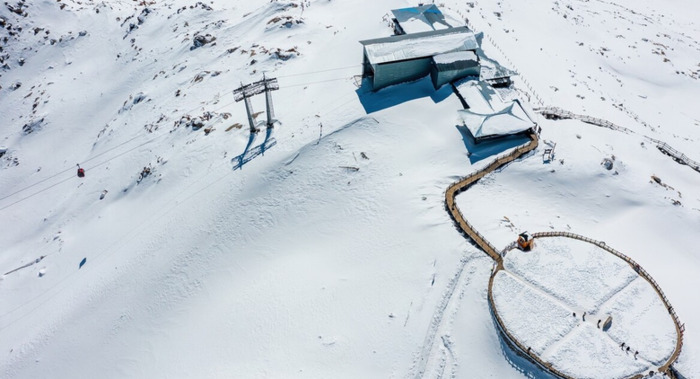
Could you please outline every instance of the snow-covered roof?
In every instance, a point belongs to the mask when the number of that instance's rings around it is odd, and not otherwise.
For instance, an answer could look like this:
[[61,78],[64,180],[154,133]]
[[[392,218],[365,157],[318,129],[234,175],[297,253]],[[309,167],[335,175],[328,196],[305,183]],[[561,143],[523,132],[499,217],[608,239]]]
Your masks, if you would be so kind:
[[401,27],[406,33],[412,33],[449,28],[453,27],[445,20],[445,17],[435,4],[432,4],[415,7],[405,8],[392,10],[394,17]]
[[440,54],[458,51],[475,50],[478,48],[478,43],[473,32],[464,27],[443,30],[395,36],[384,38],[361,41],[365,48],[365,52],[370,64],[380,64],[389,62],[429,57]]
[[519,102],[514,101],[500,111],[492,113],[477,113],[470,110],[459,110],[460,117],[475,139],[516,134],[527,130],[535,126],[535,124],[526,113]]
[[501,78],[505,78],[518,75],[517,72],[502,66],[497,62],[493,60],[489,59],[481,59],[481,72],[480,76],[482,80],[485,80]]
[[436,55],[432,59],[438,72],[453,71],[460,71],[469,70],[474,71],[469,75],[474,76],[479,76],[479,60],[477,54],[473,51],[458,51],[460,52],[455,52]]
[[446,53],[433,56],[433,59],[436,64],[452,64],[456,62],[465,61],[478,61],[478,55],[473,51],[458,51],[456,52]]
[[459,93],[468,105],[470,110],[475,113],[488,114],[496,112],[505,108],[509,104],[502,100],[494,88],[484,81],[470,80],[467,80],[456,83],[456,87]]

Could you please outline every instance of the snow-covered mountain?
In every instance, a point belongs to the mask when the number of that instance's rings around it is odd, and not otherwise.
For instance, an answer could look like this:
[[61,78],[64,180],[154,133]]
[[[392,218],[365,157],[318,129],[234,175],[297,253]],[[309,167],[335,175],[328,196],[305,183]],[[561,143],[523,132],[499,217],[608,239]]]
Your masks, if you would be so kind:
[[[499,378],[548,377],[515,359],[499,337],[485,297],[493,262],[457,231],[444,207],[444,191],[451,182],[486,165],[493,157],[523,141],[477,147],[464,142],[457,126],[460,102],[447,86],[436,93],[427,79],[370,93],[356,87],[362,56],[360,40],[391,35],[386,12],[415,4],[402,0],[381,1],[320,0],[283,2],[105,1],[8,1],[0,9],[0,275],[0,322],[0,377],[442,377]],[[628,134],[572,120],[539,120],[543,140],[556,142],[556,162],[542,163],[543,148],[484,179],[456,200],[475,226],[501,249],[521,231],[568,230],[607,242],[644,266],[664,289],[686,327],[683,350],[675,367],[687,378],[700,377],[700,311],[694,289],[700,286],[697,234],[700,229],[700,173],[663,155],[647,137],[663,141],[699,162],[700,110],[695,104],[700,90],[700,2],[603,1],[465,2],[447,0],[439,4],[444,12],[485,33],[484,51],[519,73],[515,85],[529,93],[533,106],[553,106],[608,120],[631,130]],[[262,78],[277,77],[281,89],[272,93],[278,124],[268,133],[249,134],[244,104],[233,101],[233,89]],[[263,96],[253,97],[254,110],[264,110]],[[613,157],[615,169],[607,171],[600,161]],[[77,163],[86,170],[85,178],[76,177]]]

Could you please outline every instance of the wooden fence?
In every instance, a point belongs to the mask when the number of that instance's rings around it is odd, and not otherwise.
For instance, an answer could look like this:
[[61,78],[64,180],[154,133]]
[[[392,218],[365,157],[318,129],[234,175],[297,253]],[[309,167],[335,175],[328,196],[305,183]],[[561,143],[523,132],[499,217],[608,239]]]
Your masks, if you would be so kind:
[[683,336],[685,329],[684,324],[682,324],[675,310],[671,305],[669,300],[658,284],[654,279],[647,271],[631,258],[615,249],[608,246],[605,242],[596,240],[570,232],[561,232],[556,231],[552,232],[543,232],[531,234],[533,238],[552,237],[564,237],[571,238],[591,243],[625,261],[637,272],[637,274],[649,282],[662,300],[667,310],[671,316],[674,322],[677,334],[677,343],[676,348],[666,364],[662,368],[665,373],[670,366],[677,358],[681,351],[683,343]]
[[[649,273],[636,262],[628,256],[608,246],[603,241],[599,241],[574,233],[553,231],[555,232],[540,232],[531,234],[532,238],[563,237],[575,239],[590,243],[600,248],[605,250],[628,263],[639,275],[650,283],[661,299],[673,320],[677,334],[677,341],[675,350],[664,365],[659,368],[659,372],[664,373],[670,377],[675,378],[674,371],[671,367],[678,357],[682,349],[683,343],[683,336],[685,329],[674,309],[658,284]],[[575,379],[562,373],[554,368],[551,363],[546,362],[533,353],[528,351],[507,329],[496,309],[493,297],[493,293],[492,289],[495,276],[502,266],[501,264],[492,274],[489,282],[488,293],[488,297],[489,305],[500,329],[509,341],[509,344],[516,346],[518,353],[529,359],[539,366],[562,378],[569,379]],[[502,255],[513,249],[518,245],[512,244],[502,251]],[[628,379],[639,379],[645,377],[642,373]]]

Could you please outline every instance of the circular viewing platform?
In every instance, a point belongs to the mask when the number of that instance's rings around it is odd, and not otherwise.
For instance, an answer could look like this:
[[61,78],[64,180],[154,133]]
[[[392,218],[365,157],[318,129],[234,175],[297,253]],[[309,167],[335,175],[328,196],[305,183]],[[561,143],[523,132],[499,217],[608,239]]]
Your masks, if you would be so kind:
[[489,301],[498,325],[510,344],[531,360],[553,373],[566,378],[633,378],[664,370],[677,356],[682,336],[675,314],[658,287],[638,265],[601,243],[560,236],[536,236],[532,251],[510,250],[505,253],[502,264],[497,266],[489,284]]

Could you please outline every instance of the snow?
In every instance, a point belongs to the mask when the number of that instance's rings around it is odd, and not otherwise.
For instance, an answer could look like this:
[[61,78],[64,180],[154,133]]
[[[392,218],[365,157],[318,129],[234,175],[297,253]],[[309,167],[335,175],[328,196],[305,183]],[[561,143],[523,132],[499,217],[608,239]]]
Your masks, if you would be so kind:
[[[451,182],[482,167],[498,154],[524,141],[516,139],[472,145],[460,135],[457,98],[448,91],[434,91],[428,78],[370,94],[356,90],[352,76],[361,74],[361,40],[388,36],[393,32],[382,16],[392,9],[415,5],[404,0],[368,1],[251,2],[199,3],[169,0],[148,4],[148,14],[135,2],[26,1],[26,18],[1,7],[0,47],[0,145],[6,150],[0,161],[0,275],[45,258],[0,278],[0,376],[4,378],[236,377],[547,377],[516,358],[499,337],[485,297],[492,261],[460,235],[444,208],[444,191]],[[449,20],[468,20],[485,35],[483,53],[522,74],[515,83],[522,90],[532,87],[547,104],[606,119],[636,131],[627,135],[575,121],[540,121],[542,138],[557,142],[554,163],[542,164],[540,149],[481,180],[456,200],[469,221],[496,246],[506,246],[519,231],[569,230],[608,242],[637,260],[659,283],[687,327],[682,354],[674,367],[686,377],[700,377],[700,311],[694,290],[700,283],[696,236],[700,219],[700,175],[663,155],[642,135],[658,137],[697,161],[700,115],[694,103],[698,89],[698,1],[680,0],[659,6],[657,2],[469,2],[449,1],[441,8]],[[244,109],[231,92],[241,84],[261,80],[264,73],[279,80],[280,90],[272,93],[278,123],[270,136],[277,143],[262,153],[265,131],[250,139]],[[652,299],[626,304],[624,296],[612,296],[604,313],[629,308],[645,326],[662,315]],[[661,327],[620,336],[633,343],[667,343]],[[243,153],[250,140],[250,151],[261,152],[241,167],[231,159]],[[599,163],[614,154],[614,170],[606,171]],[[657,360],[656,354],[640,349],[640,360]],[[262,95],[252,99],[255,110],[265,109]],[[187,125],[194,117],[205,123],[198,131]],[[86,169],[86,178],[76,178],[76,162]],[[635,293],[638,279],[618,294]],[[650,175],[659,176],[668,187],[650,182]],[[152,173],[137,183],[144,166]],[[210,34],[198,48],[194,38]]]
[[[650,283],[639,276],[627,262],[588,242],[561,237],[535,238],[535,247],[530,251],[510,250],[504,261],[504,270],[498,272],[494,280],[493,293],[496,310],[503,320],[504,326],[522,345],[531,347],[533,352],[565,374],[579,378],[594,378],[606,376],[624,378],[654,370],[665,363],[674,351],[677,337],[673,321],[660,298]],[[608,316],[612,316],[612,325],[606,330],[603,326]],[[630,347],[630,352],[619,347],[623,344]]]
[[503,101],[493,87],[484,81],[470,80],[472,79],[462,81],[457,84],[457,89],[469,106],[469,110],[475,113],[487,114],[497,112],[507,107],[509,105]]
[[569,309],[553,301],[538,289],[530,288],[531,284],[520,278],[514,277],[511,273],[502,270],[497,273],[494,282],[493,292],[495,308],[504,321],[506,327],[521,343],[530,348],[532,352],[541,356],[547,348],[568,334],[576,324],[576,319],[572,317]]
[[476,64],[478,60],[476,53],[472,51],[463,51],[459,52],[455,52],[435,55],[432,60],[437,64],[450,64],[455,62],[464,61],[472,61]]
[[425,32],[443,29],[447,28],[443,25],[438,23],[435,24],[429,23],[421,19],[413,18],[415,19],[409,19],[404,21],[400,21],[400,24],[404,31],[409,34],[414,33]]
[[[616,342],[608,338],[601,338],[599,329],[590,324],[582,324],[574,329],[548,358],[552,362],[562,362],[561,371],[565,374],[578,378],[599,378],[603,377],[620,378],[625,378],[655,370],[649,370],[647,365],[640,359],[634,359],[633,354],[622,350]],[[591,354],[595,354],[595,359],[591,359]]]
[[395,36],[388,39],[368,40],[362,41],[370,64],[378,64],[396,61],[430,57],[440,54],[458,51],[473,50],[478,49],[478,44],[474,34],[465,27],[447,29],[438,31],[441,34],[434,34],[437,32],[432,32],[421,34],[409,34],[401,36]]
[[[630,326],[625,328],[611,328],[609,332],[612,338],[618,341],[623,341],[633,349],[638,350],[638,346],[656,346],[656,349],[649,351],[640,351],[640,357],[657,365],[663,364],[668,358],[668,352],[674,349],[673,341],[677,338],[675,328],[669,322],[663,323],[659,322],[667,317],[668,313],[661,299],[649,291],[648,283],[641,279],[636,279],[605,304],[601,311],[607,314],[615,315],[614,322]],[[654,328],[649,328],[648,325],[654,325]]]
[[535,239],[536,247],[530,252],[525,253],[515,250],[511,251],[504,262],[505,268],[519,276],[524,277],[569,306],[580,309],[580,313],[586,311],[590,314],[598,313],[600,304],[614,293],[627,286],[630,282],[638,277],[635,271],[624,261],[604,250],[587,242],[565,238],[552,237]]
[[434,4],[430,5],[424,5],[416,7],[397,9],[391,11],[394,17],[399,23],[404,32],[409,33],[423,32],[427,31],[451,28],[451,27],[462,24],[451,19],[448,23],[446,18]]
[[535,124],[528,113],[523,109],[523,105],[518,101],[504,101],[495,89],[485,81],[469,80],[464,80],[457,83],[456,88],[467,104],[469,108],[465,110],[459,110],[459,117],[475,138],[516,134],[533,128]]
[[520,133],[535,127],[534,123],[523,109],[519,102],[511,102],[508,106],[494,113],[486,114],[476,113],[468,109],[459,111],[460,117],[475,139],[493,136],[502,136]]

